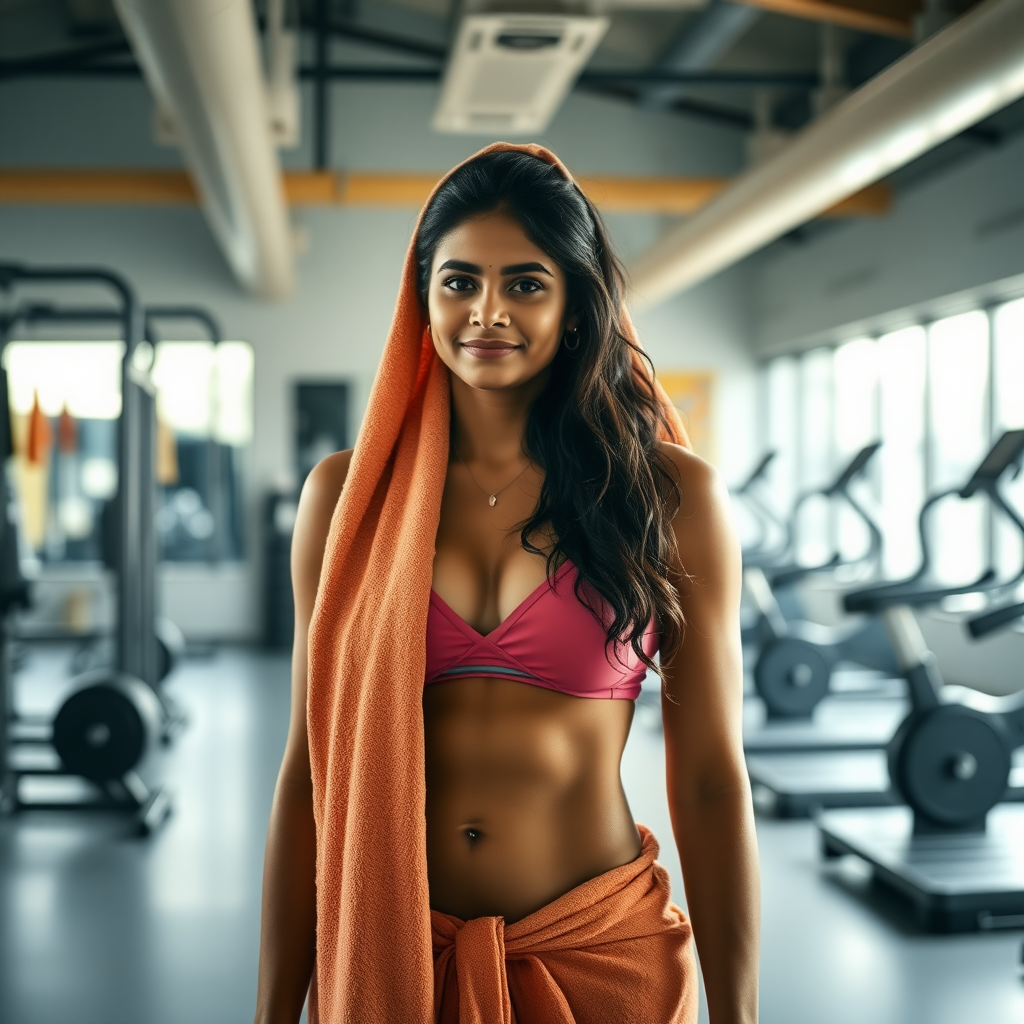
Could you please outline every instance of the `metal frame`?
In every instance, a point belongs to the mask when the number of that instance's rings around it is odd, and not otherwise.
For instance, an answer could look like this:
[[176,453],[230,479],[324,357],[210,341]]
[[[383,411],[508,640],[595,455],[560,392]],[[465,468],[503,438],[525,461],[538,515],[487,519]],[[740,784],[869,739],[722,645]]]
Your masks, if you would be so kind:
[[[21,284],[98,285],[112,291],[120,303],[117,315],[126,349],[122,365],[122,410],[118,431],[118,568],[116,649],[118,670],[155,686],[157,679],[157,661],[155,633],[156,543],[152,524],[155,510],[155,487],[153,483],[153,449],[155,441],[155,395],[149,375],[134,365],[135,352],[144,337],[143,312],[133,287],[122,275],[107,269],[88,267],[39,268],[0,262],[0,289],[9,290]],[[11,325],[9,317],[0,336],[0,348]]]

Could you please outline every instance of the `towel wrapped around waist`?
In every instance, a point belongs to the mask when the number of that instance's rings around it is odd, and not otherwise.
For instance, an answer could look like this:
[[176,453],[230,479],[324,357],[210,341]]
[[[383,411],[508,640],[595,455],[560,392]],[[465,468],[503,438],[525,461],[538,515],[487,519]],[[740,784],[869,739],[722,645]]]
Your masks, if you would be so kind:
[[697,979],[690,926],[684,914],[670,902],[668,875],[655,861],[659,847],[653,834],[641,825],[642,849],[639,858],[592,879],[520,921],[506,926],[501,917],[486,917],[465,921],[437,911],[431,912],[434,959],[434,999],[436,1024],[691,1024],[697,1020]]

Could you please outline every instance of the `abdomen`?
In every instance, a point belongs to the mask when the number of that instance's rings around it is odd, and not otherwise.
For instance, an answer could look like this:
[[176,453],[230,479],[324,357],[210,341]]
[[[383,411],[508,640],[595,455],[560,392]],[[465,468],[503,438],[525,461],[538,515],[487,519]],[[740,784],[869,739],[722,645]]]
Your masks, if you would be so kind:
[[490,679],[464,679],[430,685],[424,691],[426,751],[428,869],[432,907],[465,919],[482,916],[502,916],[509,922],[520,919],[590,878],[637,857],[640,843],[621,785],[619,767],[633,712],[632,701],[578,698],[524,683]]

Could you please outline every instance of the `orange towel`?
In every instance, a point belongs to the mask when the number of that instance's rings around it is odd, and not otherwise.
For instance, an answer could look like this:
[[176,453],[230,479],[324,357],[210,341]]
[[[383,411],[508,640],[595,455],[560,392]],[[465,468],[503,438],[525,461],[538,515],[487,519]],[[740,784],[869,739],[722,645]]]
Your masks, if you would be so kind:
[[659,847],[653,835],[640,825],[643,847],[638,859],[592,879],[515,924],[506,927],[499,916],[464,921],[432,910],[436,1019],[439,1024],[664,1024],[690,1024],[697,1017],[697,986],[690,924],[670,900],[666,869],[655,863]]
[[[317,939],[316,969],[310,994],[310,1020],[318,1024],[430,1024],[434,1013],[434,980],[426,860],[424,735],[422,709],[426,624],[434,548],[448,459],[449,427],[449,373],[434,352],[417,292],[414,241],[406,256],[394,318],[357,442],[344,491],[334,514],[309,635],[308,724],[316,835]],[[481,152],[518,149],[567,170],[545,148],[498,143]],[[686,443],[680,418],[661,392],[674,440]]]
[[34,394],[32,409],[29,414],[27,439],[25,454],[26,460],[32,465],[48,465],[53,442],[53,432],[49,419],[42,411],[39,399],[38,390]]
[[58,443],[59,451],[65,455],[75,454],[78,447],[78,426],[76,421],[69,411],[65,402],[61,412],[58,423]]

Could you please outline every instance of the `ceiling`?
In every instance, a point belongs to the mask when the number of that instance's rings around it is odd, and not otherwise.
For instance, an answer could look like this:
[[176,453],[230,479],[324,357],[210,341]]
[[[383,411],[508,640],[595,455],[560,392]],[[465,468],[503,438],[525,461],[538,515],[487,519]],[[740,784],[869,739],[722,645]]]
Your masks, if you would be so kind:
[[[612,23],[578,88],[616,95],[630,102],[751,130],[756,93],[765,93],[775,128],[796,131],[813,117],[812,91],[818,79],[823,31],[821,23],[761,9],[779,5],[767,0],[750,0],[744,5],[715,0],[659,1],[645,0],[602,0]],[[322,22],[330,27],[332,64],[380,71],[418,69],[428,76],[440,70],[461,6],[458,0],[321,0],[285,0],[289,20],[303,29],[306,63],[312,63],[315,28]],[[110,0],[0,0],[0,103],[3,81],[44,75],[65,77],[136,74]],[[992,146],[1024,127],[1024,104],[1018,102],[896,172],[891,181],[898,187],[981,148]],[[857,87],[907,52],[912,41],[843,26],[836,30],[847,85]],[[843,8],[909,20],[920,10],[921,0],[842,0]],[[839,9],[839,0],[819,0],[817,7]],[[609,80],[609,72],[640,77]],[[268,0],[255,0],[261,18]],[[539,0],[542,9],[552,9],[551,0]],[[475,0],[473,9],[485,8],[486,0]]]

